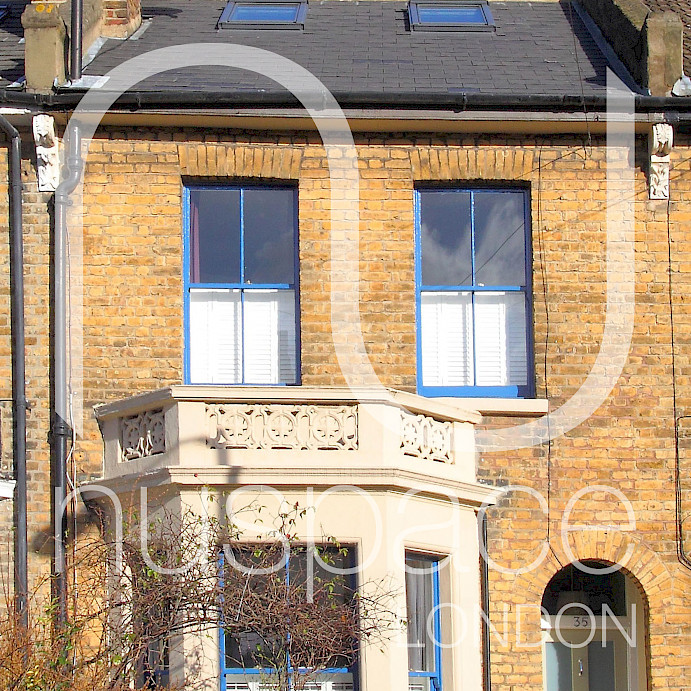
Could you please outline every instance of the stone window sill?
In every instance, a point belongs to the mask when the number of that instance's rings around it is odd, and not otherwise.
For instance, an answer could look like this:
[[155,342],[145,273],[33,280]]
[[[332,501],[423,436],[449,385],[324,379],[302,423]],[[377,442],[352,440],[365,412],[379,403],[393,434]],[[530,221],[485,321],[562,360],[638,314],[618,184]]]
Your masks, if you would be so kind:
[[435,400],[448,402],[468,410],[478,411],[484,416],[506,416],[529,417],[539,417],[549,412],[549,401],[545,399],[517,399],[495,398],[461,398],[443,397]]

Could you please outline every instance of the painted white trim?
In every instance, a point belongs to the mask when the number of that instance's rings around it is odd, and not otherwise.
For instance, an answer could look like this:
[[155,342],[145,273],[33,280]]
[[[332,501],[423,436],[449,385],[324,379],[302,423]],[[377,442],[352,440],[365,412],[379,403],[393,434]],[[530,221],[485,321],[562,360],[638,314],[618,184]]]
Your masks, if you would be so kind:
[[[141,487],[203,487],[269,486],[297,491],[305,487],[325,488],[345,485],[367,489],[368,492],[390,492],[401,493],[412,492],[444,502],[457,501],[460,506],[476,508],[482,505],[493,505],[497,499],[497,490],[493,487],[440,476],[430,477],[427,473],[410,469],[380,468],[311,468],[279,465],[264,467],[234,467],[226,469],[199,467],[154,468],[147,472],[124,473],[116,477],[98,480],[97,485],[107,487],[118,494],[136,491]],[[80,486],[81,494],[88,498],[91,494],[90,484]]]
[[477,402],[491,399],[478,399],[428,398],[411,393],[390,389],[288,386],[214,386],[176,385],[162,389],[95,406],[95,416],[100,420],[134,414],[140,411],[178,401],[289,403],[382,403],[404,408],[412,412],[431,415],[451,420],[477,424],[482,420]]
[[436,400],[455,405],[462,408],[477,410],[484,416],[498,415],[515,416],[540,416],[549,412],[549,399],[522,399],[500,398],[457,398],[443,397]]
[[7,499],[13,499],[16,481],[12,480],[0,480],[0,500]]

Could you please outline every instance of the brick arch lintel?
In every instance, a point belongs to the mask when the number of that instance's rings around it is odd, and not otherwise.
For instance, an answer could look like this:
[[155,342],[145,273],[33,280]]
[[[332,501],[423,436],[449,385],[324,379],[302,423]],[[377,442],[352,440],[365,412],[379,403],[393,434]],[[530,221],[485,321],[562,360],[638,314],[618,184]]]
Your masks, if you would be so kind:
[[251,145],[214,143],[210,144],[195,142],[179,144],[178,149],[179,164],[182,175],[213,177],[249,177],[294,180],[300,179],[302,148],[282,145]]
[[673,595],[673,577],[668,567],[659,555],[633,534],[619,530],[589,530],[587,531],[574,531],[569,534],[570,555],[562,546],[555,548],[555,554],[551,554],[542,567],[532,572],[519,575],[516,580],[516,587],[526,594],[534,602],[541,602],[542,596],[548,583],[557,572],[574,561],[596,560],[609,565],[620,564],[622,573],[629,576],[640,592],[646,607],[655,610],[669,605]]

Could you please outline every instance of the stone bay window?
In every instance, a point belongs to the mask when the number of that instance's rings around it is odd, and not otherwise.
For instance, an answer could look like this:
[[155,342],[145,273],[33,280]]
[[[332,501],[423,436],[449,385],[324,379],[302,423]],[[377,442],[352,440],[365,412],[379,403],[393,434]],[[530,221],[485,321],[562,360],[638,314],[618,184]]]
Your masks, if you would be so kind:
[[[352,658],[340,657],[309,683],[319,691],[355,691],[359,689],[451,690],[481,686],[482,660],[478,626],[466,627],[459,612],[476,613],[479,607],[480,586],[477,508],[493,501],[494,490],[475,481],[474,427],[481,415],[463,410],[454,404],[388,389],[352,391],[340,388],[211,386],[181,385],[97,406],[96,411],[105,444],[104,478],[97,484],[115,493],[122,504],[138,507],[145,490],[147,511],[182,512],[186,506],[199,515],[223,514],[229,500],[234,510],[258,503],[266,506],[266,515],[275,515],[279,505],[308,507],[294,528],[302,544],[322,544],[326,535],[347,548],[350,585],[355,593],[369,584],[386,583],[397,624],[376,645],[358,641]],[[174,685],[198,659],[209,691],[259,691],[262,687],[262,665],[257,663],[252,627],[226,636],[220,619],[211,632],[175,636],[167,650],[167,676]],[[281,584],[299,576],[304,566],[299,553],[283,567]],[[463,643],[449,647],[441,644],[457,639],[467,629]],[[209,493],[219,500],[204,504]],[[251,535],[239,537],[251,547]],[[426,625],[432,616],[433,637]]]

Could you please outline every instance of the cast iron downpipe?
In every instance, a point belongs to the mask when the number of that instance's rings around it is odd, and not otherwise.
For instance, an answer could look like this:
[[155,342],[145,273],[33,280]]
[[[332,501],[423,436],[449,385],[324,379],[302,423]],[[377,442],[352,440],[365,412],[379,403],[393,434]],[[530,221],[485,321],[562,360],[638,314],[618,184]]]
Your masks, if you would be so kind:
[[67,256],[68,235],[67,230],[67,214],[70,203],[69,196],[74,190],[80,179],[82,164],[80,152],[81,146],[81,136],[78,126],[71,125],[66,134],[66,148],[67,153],[62,179],[55,192],[55,208],[53,274],[53,298],[54,302],[53,319],[54,346],[53,353],[54,408],[52,412],[51,435],[51,462],[53,493],[52,502],[52,513],[54,533],[53,583],[53,596],[57,606],[56,619],[59,626],[64,626],[67,620],[67,593],[66,548],[67,517],[65,503],[66,498],[68,441],[72,435],[69,411],[67,371],[67,321],[68,317],[67,284],[68,265]]
[[27,599],[28,595],[27,564],[27,485],[26,462],[26,415],[28,406],[25,395],[25,342],[24,319],[24,281],[21,162],[21,139],[19,133],[4,116],[0,114],[0,127],[10,139],[9,174],[10,178],[9,201],[11,308],[12,370],[13,450],[13,461],[16,484],[14,509],[15,523],[14,567],[15,571],[15,606],[19,624],[26,629],[28,625]]
[[71,0],[71,32],[70,47],[69,78],[73,83],[82,77],[82,40],[83,28],[82,24],[83,14],[83,0]]

